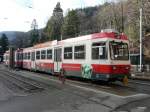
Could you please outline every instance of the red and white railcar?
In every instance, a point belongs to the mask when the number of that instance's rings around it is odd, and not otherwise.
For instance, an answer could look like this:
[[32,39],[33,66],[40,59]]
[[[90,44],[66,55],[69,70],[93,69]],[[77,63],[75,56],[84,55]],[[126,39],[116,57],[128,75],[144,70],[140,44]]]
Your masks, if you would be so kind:
[[10,55],[9,50],[5,52],[3,56],[4,61],[4,65],[7,66],[9,66],[9,53]]
[[23,66],[21,66],[25,69],[29,69],[30,71],[31,67],[31,54],[33,50],[33,47],[28,47],[30,48],[24,48],[22,53],[23,55]]
[[130,74],[130,69],[129,50],[128,45],[129,47],[129,42],[127,36],[123,34],[120,34],[115,31],[111,30],[103,30],[102,32],[73,38],[63,40],[59,41],[53,41],[47,42],[40,44],[38,44],[32,47],[23,49],[23,68],[37,71],[43,71],[51,73],[63,71],[64,74],[68,76],[74,76],[86,78],[90,79],[101,80],[109,81],[110,80],[121,80],[126,76],[128,77]]
[[75,76],[92,79],[101,80],[122,80],[125,76],[129,76],[130,74],[130,65],[129,54],[128,45],[129,43],[127,37],[123,34],[119,34],[113,31],[104,31],[102,32],[93,34],[74,38],[67,39],[60,41],[53,41],[40,44],[34,46],[35,53],[35,61],[32,61],[34,67],[31,67],[37,70],[44,71],[53,73],[62,70],[64,71],[65,75],[71,76]]
[[23,66],[23,49],[17,49],[14,53],[15,56],[14,57],[15,66],[14,67],[18,68],[22,68]]
[[54,50],[53,50],[56,45],[57,47],[57,41],[49,41],[51,42],[47,42],[40,44],[38,44],[33,47],[34,49],[34,51],[32,57],[33,57],[32,62],[32,67],[30,67],[34,70],[43,71],[50,73],[54,73],[54,58],[53,53],[54,55]]
[[126,76],[128,77],[130,74],[130,63],[129,56],[128,43],[129,45],[128,38],[123,34],[119,34],[116,32],[107,30],[102,32],[85,36],[77,37],[78,38],[67,39],[57,43],[61,46],[59,47],[54,49],[61,49],[61,50],[57,52],[61,52],[62,49],[62,53],[59,53],[63,56],[56,55],[56,58],[61,58],[62,56],[62,60],[58,63],[62,63],[60,64],[56,64],[59,62],[54,60],[54,70],[56,66],[57,70],[61,69],[61,68],[65,71],[65,75],[69,75],[78,76],[91,79],[102,80],[107,80],[105,81],[112,80],[121,80]]

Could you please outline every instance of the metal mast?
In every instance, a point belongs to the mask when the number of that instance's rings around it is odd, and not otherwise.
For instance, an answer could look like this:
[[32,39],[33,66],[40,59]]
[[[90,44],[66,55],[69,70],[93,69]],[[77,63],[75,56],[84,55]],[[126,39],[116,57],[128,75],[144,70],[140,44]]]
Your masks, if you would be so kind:
[[140,8],[140,72],[142,72],[142,8]]

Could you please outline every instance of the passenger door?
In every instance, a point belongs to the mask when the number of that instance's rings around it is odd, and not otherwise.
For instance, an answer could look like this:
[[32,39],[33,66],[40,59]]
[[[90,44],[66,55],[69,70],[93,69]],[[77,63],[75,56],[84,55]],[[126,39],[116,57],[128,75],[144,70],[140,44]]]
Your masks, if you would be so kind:
[[34,50],[31,54],[31,69],[34,70],[35,70],[35,54]]
[[54,48],[54,72],[59,72],[61,68],[62,62],[62,48]]

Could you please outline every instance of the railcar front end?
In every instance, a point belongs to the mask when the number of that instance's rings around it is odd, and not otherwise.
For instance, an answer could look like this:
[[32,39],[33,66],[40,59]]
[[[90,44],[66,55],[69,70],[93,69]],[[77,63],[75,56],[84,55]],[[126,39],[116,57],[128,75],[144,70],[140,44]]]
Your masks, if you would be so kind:
[[8,67],[9,65],[9,51],[6,51],[4,54],[3,59],[4,57],[4,65]]
[[97,54],[97,58],[102,59],[102,58],[104,59],[105,57],[105,60],[98,60],[102,62],[98,64],[95,64],[97,63],[92,64],[93,73],[92,75],[92,79],[100,80],[111,81],[117,81],[115,80],[123,81],[124,78],[130,76],[130,62],[129,57],[128,42],[119,40],[115,41],[116,40],[112,40],[110,41],[109,42],[108,47],[99,47],[97,50],[97,52],[95,50],[95,55]]
[[23,49],[17,49],[15,52],[15,68],[23,68]]

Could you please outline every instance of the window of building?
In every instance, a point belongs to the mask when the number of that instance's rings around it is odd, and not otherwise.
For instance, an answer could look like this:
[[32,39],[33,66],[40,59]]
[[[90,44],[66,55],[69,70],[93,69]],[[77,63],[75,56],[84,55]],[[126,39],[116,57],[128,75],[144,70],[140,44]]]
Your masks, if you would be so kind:
[[106,43],[104,42],[96,42],[98,43],[93,43],[92,46],[92,59],[106,59],[107,57],[106,47]]
[[42,50],[41,53],[41,59],[45,59],[46,57],[46,50]]
[[47,59],[52,59],[52,49],[48,49],[47,52]]
[[36,59],[39,60],[40,58],[40,51],[36,51]]
[[64,59],[72,59],[72,47],[65,47],[64,50]]
[[75,46],[74,57],[76,59],[85,59],[85,46],[83,45],[79,46]]

